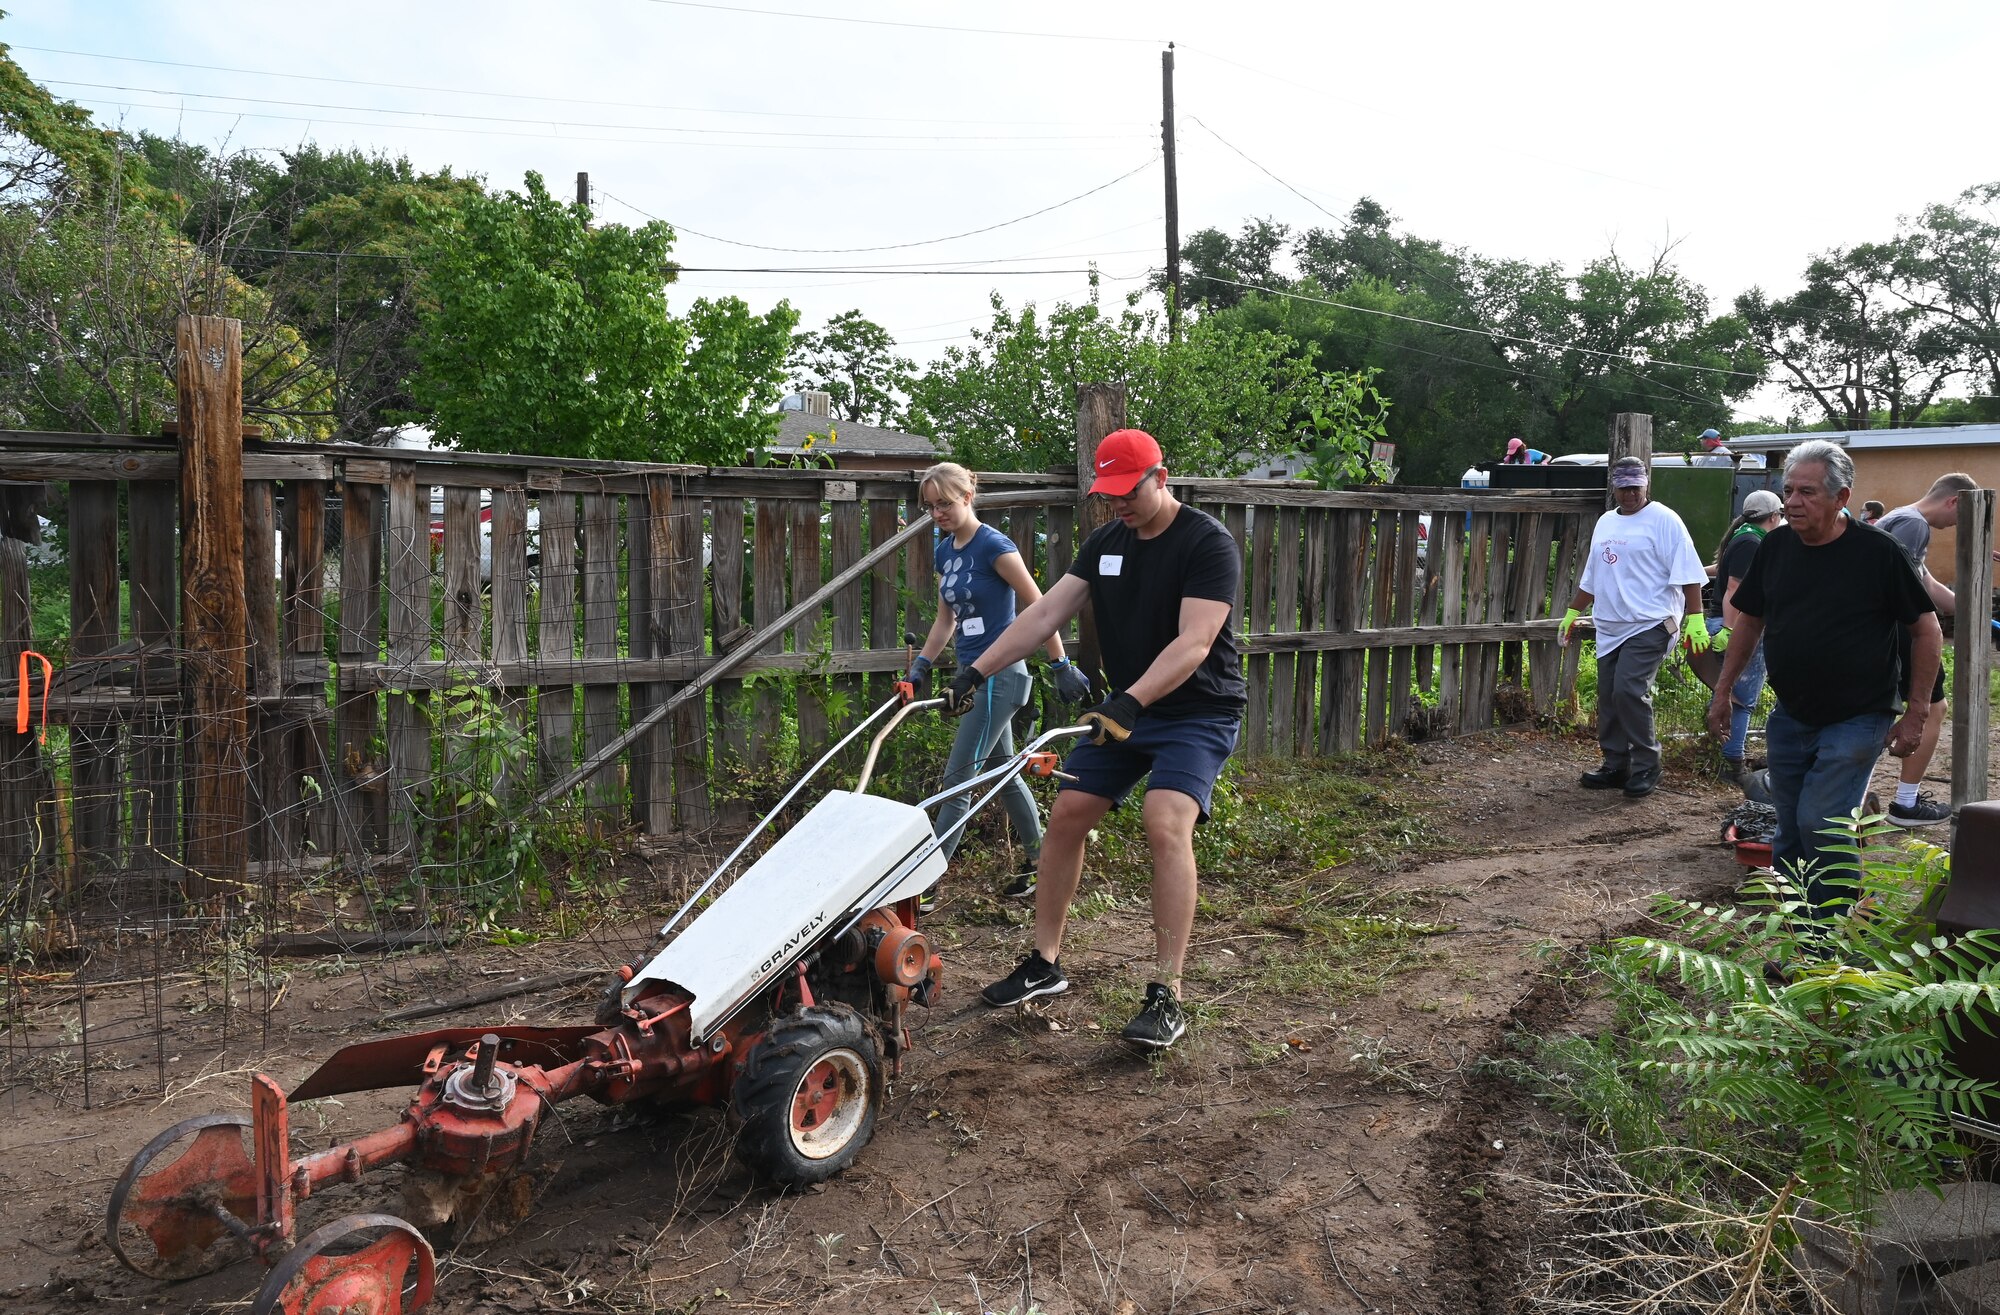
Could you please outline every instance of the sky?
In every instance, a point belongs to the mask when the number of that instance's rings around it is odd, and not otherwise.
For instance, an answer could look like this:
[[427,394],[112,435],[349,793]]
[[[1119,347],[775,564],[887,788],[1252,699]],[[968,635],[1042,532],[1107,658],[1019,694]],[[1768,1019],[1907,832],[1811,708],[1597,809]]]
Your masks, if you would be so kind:
[[[282,152],[307,140],[407,156],[417,168],[475,174],[502,190],[536,170],[563,196],[587,170],[601,222],[671,221],[685,272],[670,299],[738,294],[758,310],[788,299],[810,329],[851,308],[883,324],[921,362],[988,321],[995,291],[1013,305],[1082,299],[1094,263],[1115,300],[1164,263],[1160,55],[1173,41],[1181,234],[1262,215],[1301,229],[1334,223],[1362,195],[1385,204],[1406,230],[1490,256],[1579,265],[1612,249],[1642,261],[1666,245],[1719,311],[1747,287],[1790,292],[1812,253],[1891,235],[1898,217],[2000,175],[1991,147],[1990,56],[2000,45],[2000,4],[1788,2],[1303,4],[1013,0],[1008,5],[880,0],[356,1],[313,7],[228,0],[1,1],[0,39],[31,77],[111,123],[227,148]],[[1745,410],[1774,413],[1783,405],[1766,389]]]

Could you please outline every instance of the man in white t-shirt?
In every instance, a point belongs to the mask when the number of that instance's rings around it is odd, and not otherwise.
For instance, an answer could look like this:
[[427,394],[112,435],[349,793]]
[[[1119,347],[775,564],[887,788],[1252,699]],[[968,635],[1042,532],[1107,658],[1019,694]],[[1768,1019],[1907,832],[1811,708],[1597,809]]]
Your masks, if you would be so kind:
[[1608,476],[1616,506],[1598,519],[1576,597],[1560,623],[1558,642],[1567,645],[1572,627],[1586,608],[1592,610],[1596,638],[1599,739],[1604,762],[1580,778],[1586,789],[1621,788],[1628,799],[1652,794],[1660,778],[1661,750],[1653,729],[1652,684],[1677,631],[1698,653],[1710,647],[1700,593],[1707,571],[1685,525],[1673,510],[1648,499],[1649,469],[1641,460],[1628,457],[1613,463]]

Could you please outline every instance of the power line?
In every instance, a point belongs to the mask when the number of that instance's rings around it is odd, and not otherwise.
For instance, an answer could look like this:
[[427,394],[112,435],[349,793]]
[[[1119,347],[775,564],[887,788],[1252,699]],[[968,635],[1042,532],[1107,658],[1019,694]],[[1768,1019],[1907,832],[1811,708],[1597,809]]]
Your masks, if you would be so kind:
[[[699,273],[777,274],[823,274],[884,273],[892,276],[915,275],[937,276],[948,275],[1000,276],[1062,274],[1090,274],[1096,272],[1095,267],[1018,269],[954,268],[910,268],[871,266],[837,267],[717,267],[677,266],[680,272]],[[1116,276],[1104,275],[1122,282],[1142,275]]]
[[[1038,258],[1049,253],[1034,253],[1015,257],[976,258],[939,262],[943,265],[962,267],[951,271],[933,270],[914,262],[841,266],[839,270],[808,268],[699,267],[675,265],[674,269],[695,272],[845,273],[856,272],[949,272],[978,273],[980,267],[1006,264]],[[224,253],[253,253],[341,260],[348,259],[367,259],[411,262],[415,258],[406,254],[357,251],[324,251],[302,248],[278,248],[237,244],[224,244]],[[1094,260],[1100,257],[1151,252],[1151,246],[1110,251],[1063,253],[1072,257]]]
[[1165,46],[1166,40],[1146,37],[1112,36],[1025,30],[978,28],[893,20],[872,19],[727,5],[699,0],[647,0],[658,5],[770,17],[781,17],[813,21],[979,35],[1152,45]]
[[1015,218],[946,236],[909,242],[849,248],[801,248],[754,243],[720,237],[660,217],[607,192],[600,194],[651,220],[669,223],[676,231],[742,248],[791,254],[857,254],[934,245],[989,232],[1021,223],[1083,200],[1142,172],[1161,158],[1156,154],[1134,169],[1076,195]]
[[304,101],[87,82],[65,79],[47,79],[50,85],[253,104],[464,121],[615,131],[629,131],[763,137],[794,137],[838,140],[1061,141],[1131,140],[1151,135],[1146,133],[1090,134],[955,134],[835,133],[777,129],[731,129],[542,119]]
[[[1042,153],[1054,148],[1047,146],[859,146],[763,143],[734,141],[660,141],[656,139],[539,133],[498,129],[457,128],[418,123],[395,124],[249,110],[212,109],[194,106],[148,104],[79,97],[73,103],[124,110],[143,110],[186,115],[190,113],[319,125],[357,126],[380,130],[385,128],[453,135],[493,136],[575,144],[598,143],[678,148],[721,148],[739,150],[905,153],[954,152],[964,154],[1014,153]],[[1114,146],[1071,144],[1060,148],[1068,151],[1109,150]]]
[[[1304,301],[1446,330],[1540,347],[1555,351],[1574,352],[1618,361],[1636,370],[1645,368],[1628,354],[1559,343],[1506,333],[1495,329],[1464,326],[1278,289],[1210,274],[1202,276],[1209,281],[1290,299]],[[1646,364],[1763,381],[1763,374],[1686,363],[1649,360]]]
[[740,109],[709,106],[689,106],[566,97],[347,78],[282,71],[217,65],[15,44],[12,50],[198,70],[416,92],[610,108],[759,117],[798,118],[859,122],[930,123],[964,126],[1032,126],[1055,127],[1125,126],[1150,129],[1152,125],[1135,120],[1129,125],[1097,125],[1079,121],[931,118]]
[[[1192,121],[1200,126],[1218,141],[1262,173],[1337,222],[1345,222],[1300,190],[1224,138],[1209,125],[1196,116],[1188,116]],[[1642,380],[1676,394],[1682,399],[1705,403],[1711,400],[1677,387],[1673,384],[1647,375],[1640,367],[1632,364],[1629,358],[1619,356],[1615,353],[1597,353],[1622,360],[1632,368],[1635,375]],[[1386,249],[1412,272],[1434,287],[1446,292],[1455,292],[1459,290],[1447,287],[1440,287],[1438,280],[1397,246],[1391,245]],[[1594,349],[1568,347],[1560,349],[1589,352]],[[1646,395],[1652,400],[1667,401],[1672,400],[1651,395]],[[1713,367],[1687,366],[1686,368],[1704,370]],[[1755,377],[1760,379],[1764,376],[1753,376],[1731,371],[1744,377]],[[1368,308],[1348,307],[1349,309],[1364,310]],[[1672,368],[1674,363],[1662,363]],[[1466,330],[1485,333],[1484,330]],[[1532,377],[1550,378],[1537,375]]]
[[[1336,222],[1344,224],[1349,222],[1328,209],[1226,139],[1199,117],[1189,115],[1189,119],[1246,162]],[[1429,285],[1433,290],[1448,296],[1459,296],[1464,290],[1441,279],[1408,254],[1401,246],[1392,240],[1380,248],[1384,253],[1394,257],[1409,272]]]
[[1334,213],[1254,159],[1223,137],[1198,116],[1188,115],[1189,120],[1200,126],[1218,141],[1252,166],[1339,224],[1347,222],[1343,217]]
[[[1340,329],[1338,333],[1399,353],[1411,353],[1502,374],[1514,379],[1535,379],[1568,387],[1573,381],[1523,368],[1517,365],[1482,361],[1374,337],[1348,329]],[[1678,398],[1625,389],[1625,395],[1646,400],[1669,403],[1690,399],[1707,404],[1715,400],[1684,393]],[[1649,383],[1658,383],[1641,375]]]

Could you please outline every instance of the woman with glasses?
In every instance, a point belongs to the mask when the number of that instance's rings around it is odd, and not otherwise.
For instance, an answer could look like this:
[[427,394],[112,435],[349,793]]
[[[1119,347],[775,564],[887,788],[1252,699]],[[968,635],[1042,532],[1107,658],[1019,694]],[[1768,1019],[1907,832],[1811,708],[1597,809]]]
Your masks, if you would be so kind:
[[[920,478],[920,497],[934,524],[934,557],[941,605],[922,648],[905,677],[921,695],[935,660],[955,634],[957,663],[969,667],[1015,619],[1017,603],[1025,609],[1042,596],[1012,540],[979,520],[974,507],[977,480],[964,466],[948,462],[931,466]],[[960,721],[946,768],[945,786],[955,785],[1014,754],[1011,718],[1028,700],[1033,686],[1024,659],[993,673],[981,688],[973,709]],[[1034,797],[1018,774],[1001,789],[1000,798],[1026,852],[1025,866],[1004,886],[1004,895],[1022,899],[1034,895],[1043,831]],[[1078,703],[1090,692],[1087,676],[1066,657],[1060,635],[1051,635],[1044,646],[1052,665],[1058,696]],[[966,792],[943,803],[934,823],[948,858],[956,851],[973,795]]]

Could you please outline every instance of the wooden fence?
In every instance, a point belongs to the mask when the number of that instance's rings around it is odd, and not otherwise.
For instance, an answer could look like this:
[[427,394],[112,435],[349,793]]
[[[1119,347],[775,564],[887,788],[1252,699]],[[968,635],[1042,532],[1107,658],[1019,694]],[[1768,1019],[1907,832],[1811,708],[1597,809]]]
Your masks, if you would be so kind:
[[[187,780],[197,764],[193,656],[182,636],[211,581],[185,599],[175,569],[183,450],[162,439],[0,434],[0,482],[43,487],[65,565],[46,565],[54,548],[0,539],[0,663],[13,693],[21,650],[48,646],[32,621],[51,586],[68,593],[69,645],[45,701],[31,672],[33,714],[69,728],[67,783],[31,730],[0,732],[0,851],[15,872],[58,849],[121,867],[182,864],[208,829],[240,832],[247,861],[283,861],[306,853],[401,852],[443,772],[467,684],[492,691],[486,714],[512,717],[532,739],[542,782],[588,764],[649,711],[922,516],[912,476],[603,465],[490,455],[254,444],[242,457],[240,533],[244,610],[244,813],[217,817]],[[1598,495],[1406,490],[1326,493],[1284,483],[1180,480],[1177,493],[1226,525],[1245,553],[1241,628],[1250,697],[1242,744],[1249,755],[1338,754],[1406,732],[1469,731],[1552,708],[1572,690],[1576,649],[1557,651],[1551,616],[1574,588]],[[919,533],[585,779],[585,798],[604,820],[657,832],[741,820],[741,774],[783,769],[794,746],[815,746],[883,698],[906,659],[903,632],[925,630],[936,604],[928,533]],[[1060,476],[988,476],[989,515],[1044,581],[1066,571],[1077,546],[1075,482]]]

